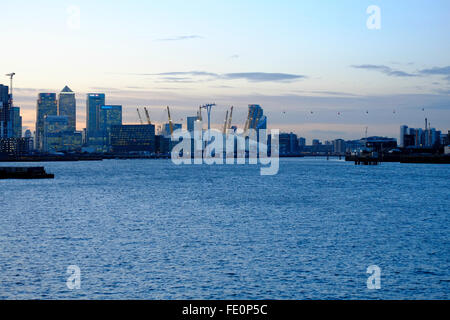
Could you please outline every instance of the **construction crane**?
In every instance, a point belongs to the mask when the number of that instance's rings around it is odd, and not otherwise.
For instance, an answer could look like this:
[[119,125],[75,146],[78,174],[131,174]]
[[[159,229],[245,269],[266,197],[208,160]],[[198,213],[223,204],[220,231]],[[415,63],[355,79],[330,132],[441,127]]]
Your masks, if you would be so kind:
[[146,116],[148,124],[151,125],[151,122],[149,113],[147,108],[145,106],[144,109]]
[[208,130],[212,129],[211,128],[210,124],[210,120],[211,110],[213,106],[216,106],[216,104],[208,104],[201,106],[201,110],[202,108],[207,110],[208,118]]
[[137,112],[139,117],[140,123],[142,126],[144,124],[142,119],[141,114],[139,110],[139,108],[137,108]]
[[250,124],[250,119],[251,111],[249,107],[248,114],[244,127],[244,132],[247,132],[248,128]]
[[167,106],[168,117],[170,132],[171,137],[173,134],[173,125],[170,112],[169,106]]
[[248,119],[247,117],[246,127],[244,131],[245,135],[246,134],[252,125],[253,119],[253,113],[252,115],[251,111],[249,107]]
[[226,114],[226,115],[223,128],[223,134],[225,135],[227,133],[228,117],[229,112],[227,109]]
[[201,106],[199,106],[199,111],[197,113],[197,117],[199,121],[200,121],[204,120],[202,118],[202,113]]
[[13,78],[16,74],[14,72],[12,73],[6,74],[6,76],[10,77],[10,93],[11,107],[13,107]]
[[231,106],[230,114],[229,117],[227,127],[227,129],[231,129],[232,120],[233,112],[233,108],[235,107]]

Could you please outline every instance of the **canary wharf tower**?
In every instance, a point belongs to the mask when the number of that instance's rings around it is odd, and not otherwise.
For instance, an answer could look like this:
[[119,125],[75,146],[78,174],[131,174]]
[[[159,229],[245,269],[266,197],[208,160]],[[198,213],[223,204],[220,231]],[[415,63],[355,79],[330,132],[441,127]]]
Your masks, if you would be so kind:
[[76,102],[75,93],[66,85],[59,94],[58,105],[58,116],[67,116],[68,120],[68,130],[72,132],[76,131]]

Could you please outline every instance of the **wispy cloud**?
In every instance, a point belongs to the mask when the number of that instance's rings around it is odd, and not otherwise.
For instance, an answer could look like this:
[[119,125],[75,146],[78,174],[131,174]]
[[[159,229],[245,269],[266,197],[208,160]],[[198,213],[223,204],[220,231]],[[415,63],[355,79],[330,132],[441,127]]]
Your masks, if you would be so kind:
[[302,75],[283,73],[249,72],[239,73],[228,73],[222,74],[203,71],[189,71],[187,72],[168,72],[152,74],[146,73],[140,73],[135,75],[148,76],[157,76],[162,77],[161,80],[165,80],[169,82],[178,82],[195,81],[200,82],[218,80],[246,80],[250,82],[290,82],[300,80],[307,78],[305,75]]
[[307,77],[303,75],[290,74],[282,73],[276,73],[254,72],[248,73],[228,73],[223,75],[223,78],[228,79],[244,79],[251,82],[288,82],[303,79]]
[[[446,95],[450,95],[450,89],[436,89],[435,92],[437,92],[439,94]],[[448,105],[447,108],[448,110]]]
[[450,66],[445,66],[447,67],[435,67],[427,69],[420,70],[419,72],[424,75],[440,75],[445,76],[445,79],[449,81],[450,81]]
[[444,80],[450,81],[450,66],[438,67],[434,67],[426,69],[419,70],[414,73],[410,73],[400,70],[394,69],[390,67],[385,65],[380,65],[364,64],[362,65],[353,65],[350,67],[357,69],[361,69],[380,72],[389,76],[396,77],[411,77],[440,76],[444,76]]
[[192,83],[197,82],[191,79],[193,78],[185,77],[174,77],[166,76],[168,77],[164,77],[160,78],[161,81],[159,82],[168,82],[185,83]]
[[190,71],[188,72],[167,72],[163,73],[151,74],[149,75],[166,76],[205,76],[218,77],[219,75],[215,73],[200,71]]
[[399,70],[391,69],[393,68],[383,65],[378,65],[364,64],[362,65],[353,65],[351,66],[352,68],[368,70],[373,71],[377,71],[385,74],[389,76],[398,77],[417,77],[418,75]]
[[337,96],[351,96],[355,97],[359,95],[357,95],[352,93],[345,92],[331,91],[318,90],[314,91],[308,91],[311,93],[326,95]]
[[199,35],[184,35],[182,36],[177,36],[166,38],[157,39],[154,41],[179,41],[186,40],[199,39],[203,39],[203,37]]

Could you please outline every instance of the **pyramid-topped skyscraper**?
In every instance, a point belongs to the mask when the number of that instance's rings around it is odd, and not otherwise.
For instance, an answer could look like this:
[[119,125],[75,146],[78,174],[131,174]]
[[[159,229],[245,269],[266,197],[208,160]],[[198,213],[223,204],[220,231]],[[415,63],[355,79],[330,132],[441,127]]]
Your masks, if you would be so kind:
[[62,90],[59,95],[58,104],[58,116],[68,116],[68,129],[71,131],[76,131],[76,103],[75,94],[67,85]]

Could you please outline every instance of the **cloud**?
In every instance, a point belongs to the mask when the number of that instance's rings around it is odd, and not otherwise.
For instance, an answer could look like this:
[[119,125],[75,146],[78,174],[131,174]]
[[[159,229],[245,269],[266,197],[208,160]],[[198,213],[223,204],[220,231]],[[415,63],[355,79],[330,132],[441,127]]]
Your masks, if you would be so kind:
[[444,76],[444,80],[450,81],[450,66],[440,67],[434,67],[426,69],[418,70],[417,73],[409,73],[404,71],[393,69],[390,66],[380,65],[364,64],[362,65],[351,65],[352,68],[369,70],[373,71],[377,71],[385,74],[389,76],[398,77],[408,77],[431,76]]
[[419,72],[424,75],[441,75],[445,76],[445,79],[449,81],[450,81],[450,66],[445,66],[447,67],[435,67],[427,69],[420,70]]
[[150,75],[167,76],[187,76],[185,75],[192,76],[205,76],[218,77],[219,75],[215,73],[206,72],[202,71],[190,71],[188,72],[169,72],[153,74]]
[[274,73],[254,72],[249,73],[228,73],[223,75],[223,78],[228,79],[244,79],[251,82],[286,82],[298,80],[306,78],[305,76],[301,75],[281,73]]
[[315,90],[317,91],[305,91],[308,93],[324,95],[339,96],[351,96],[355,97],[359,95],[357,95],[352,93],[335,91]]
[[194,83],[195,81],[188,77],[162,77],[160,82],[167,82],[184,83]]
[[167,38],[156,39],[155,41],[179,41],[186,40],[199,39],[203,39],[203,37],[198,35],[186,35],[184,36],[178,36]]
[[[448,95],[450,95],[450,89],[436,89],[435,92],[439,94]],[[446,108],[449,108],[447,105]]]
[[246,80],[250,82],[290,82],[307,78],[303,75],[280,73],[253,72],[241,73],[227,73],[223,74],[201,71],[189,71],[187,72],[168,72],[152,74],[144,73],[137,74],[135,75],[150,76],[160,76],[162,80],[170,82],[195,82],[193,77],[204,78],[200,80],[198,79],[195,81],[199,82],[219,80]]
[[419,76],[416,74],[408,73],[400,70],[396,70],[384,65],[378,65],[365,64],[361,65],[353,65],[351,66],[352,68],[369,70],[373,71],[377,71],[385,74],[389,76],[398,77],[415,77]]
[[238,59],[240,56],[237,54],[233,54],[235,55],[232,55],[228,58],[233,59]]
[[98,87],[89,87],[89,90],[91,91],[100,92],[98,91],[105,92],[119,91],[122,89],[107,87],[100,87],[96,86]]

